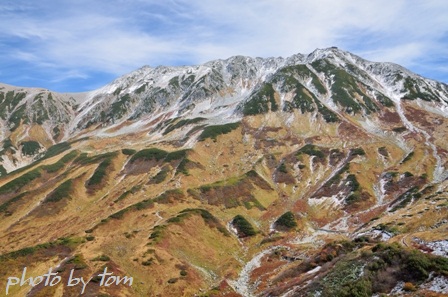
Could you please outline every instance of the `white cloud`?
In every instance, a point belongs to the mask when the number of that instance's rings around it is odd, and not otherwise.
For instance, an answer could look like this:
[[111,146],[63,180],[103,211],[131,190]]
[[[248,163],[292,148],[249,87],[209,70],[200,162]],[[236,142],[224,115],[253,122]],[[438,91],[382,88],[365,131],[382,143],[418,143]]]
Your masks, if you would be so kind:
[[390,61],[418,68],[422,61],[429,64],[433,61],[427,56],[447,55],[448,1],[440,0],[394,0],[359,1],[345,0],[336,1],[328,0],[248,0],[244,1],[228,0],[173,0],[161,2],[152,0],[117,0],[103,1],[69,0],[58,2],[43,0],[30,5],[28,1],[17,0],[0,3],[0,42],[4,44],[0,49],[1,61],[7,59],[19,65],[24,62],[32,66],[51,69],[49,80],[74,77],[88,77],[90,72],[96,71],[120,75],[146,64],[155,65],[163,64],[198,63],[239,54],[255,56],[285,56],[300,52],[308,53],[318,47],[338,46],[376,61]]

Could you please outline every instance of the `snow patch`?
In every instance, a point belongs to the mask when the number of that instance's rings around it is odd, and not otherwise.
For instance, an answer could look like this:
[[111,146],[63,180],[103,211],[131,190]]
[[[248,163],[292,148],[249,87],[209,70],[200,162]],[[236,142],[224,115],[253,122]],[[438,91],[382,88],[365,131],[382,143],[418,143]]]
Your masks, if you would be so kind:
[[448,258],[448,240],[443,240],[427,242],[423,240],[416,238],[413,241],[417,243],[425,246],[430,248],[432,250],[431,254]]
[[334,195],[329,197],[311,198],[308,199],[308,204],[311,206],[316,206],[320,205],[330,207],[338,207],[343,205],[344,198],[340,193]]
[[313,274],[321,270],[321,266],[318,266],[313,269],[306,272],[306,274]]
[[[448,278],[447,278],[443,276],[439,276],[432,278],[430,281],[420,286],[423,288],[434,292],[441,293],[448,293]],[[431,274],[430,279],[432,276]]]
[[367,236],[375,239],[379,239],[381,241],[386,242],[395,235],[393,234],[383,230],[369,230],[369,231],[358,233],[357,236]]

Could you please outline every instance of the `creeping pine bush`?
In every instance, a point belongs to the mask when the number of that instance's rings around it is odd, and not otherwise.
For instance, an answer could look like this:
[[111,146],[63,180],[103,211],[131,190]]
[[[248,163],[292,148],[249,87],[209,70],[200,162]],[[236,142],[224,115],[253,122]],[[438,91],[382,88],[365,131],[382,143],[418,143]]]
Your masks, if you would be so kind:
[[232,223],[238,231],[240,233],[240,237],[252,236],[256,234],[256,232],[253,227],[243,216],[239,215],[238,215],[233,218]]
[[203,131],[198,138],[200,142],[208,138],[213,138],[211,139],[216,140],[217,136],[224,134],[230,133],[232,131],[238,128],[240,124],[239,122],[235,123],[230,123],[222,125],[214,125],[205,127]]
[[39,152],[39,151],[41,147],[39,143],[35,141],[27,141],[22,143],[22,153],[25,155],[31,156],[34,155]]
[[297,223],[295,219],[294,215],[290,210],[282,215],[276,220],[275,225],[279,227],[283,227],[284,228],[289,229],[293,228],[297,226]]

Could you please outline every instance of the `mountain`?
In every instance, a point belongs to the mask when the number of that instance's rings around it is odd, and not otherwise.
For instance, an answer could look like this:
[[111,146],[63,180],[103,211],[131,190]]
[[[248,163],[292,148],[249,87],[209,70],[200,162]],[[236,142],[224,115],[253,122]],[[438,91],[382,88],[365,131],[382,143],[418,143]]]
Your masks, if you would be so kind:
[[[194,66],[142,68],[130,73],[95,91],[75,94],[60,94],[46,90],[0,85],[1,155],[0,180],[0,263],[0,278],[5,285],[8,275],[19,275],[27,264],[29,274],[39,275],[56,266],[62,278],[69,278],[73,268],[76,276],[88,279],[102,272],[105,266],[115,274],[133,276],[133,285],[104,286],[97,276],[86,286],[85,296],[104,294],[112,296],[316,296],[365,296],[393,292],[444,295],[447,287],[448,146],[446,142],[448,122],[448,85],[421,77],[396,64],[371,62],[334,47],[284,58],[255,58],[238,56]],[[34,287],[10,286],[16,296],[78,296],[82,288],[68,285],[50,286],[41,284]]]

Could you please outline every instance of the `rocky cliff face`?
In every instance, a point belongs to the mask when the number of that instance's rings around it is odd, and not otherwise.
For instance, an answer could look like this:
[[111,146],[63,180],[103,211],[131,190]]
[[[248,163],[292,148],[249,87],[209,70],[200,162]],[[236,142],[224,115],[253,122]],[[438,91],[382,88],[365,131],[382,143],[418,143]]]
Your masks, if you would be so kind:
[[[253,58],[239,56],[195,66],[142,68],[120,78],[100,89],[82,94],[59,94],[45,90],[19,88],[2,85],[0,91],[2,134],[0,201],[2,272],[19,272],[22,263],[32,263],[31,272],[38,274],[40,267],[58,262],[67,275],[73,266],[85,277],[97,274],[104,263],[117,273],[131,274],[139,284],[132,287],[103,287],[94,282],[87,286],[91,295],[103,293],[139,296],[191,296],[200,292],[214,296],[353,296],[353,291],[365,292],[358,296],[402,290],[404,282],[425,294],[446,281],[446,258],[434,258],[418,253],[419,249],[435,253],[446,244],[447,188],[447,168],[448,86],[419,76],[395,64],[370,62],[337,48],[329,48],[287,58]],[[34,287],[29,294],[55,294],[57,288]],[[63,287],[64,296],[79,294],[73,287]],[[345,285],[338,287],[342,280],[337,271],[346,271]],[[421,268],[428,274],[414,274],[405,272]],[[16,287],[16,295],[28,292],[24,287]],[[382,277],[388,277],[387,283],[379,284]]]

